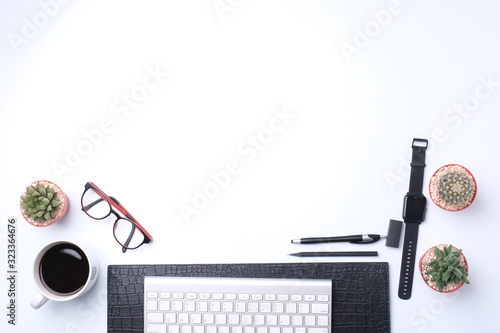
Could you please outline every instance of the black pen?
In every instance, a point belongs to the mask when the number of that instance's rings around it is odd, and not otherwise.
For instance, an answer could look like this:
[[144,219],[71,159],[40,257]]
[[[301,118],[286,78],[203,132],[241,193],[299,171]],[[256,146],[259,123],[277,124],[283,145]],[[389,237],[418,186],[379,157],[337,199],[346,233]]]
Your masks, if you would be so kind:
[[288,254],[292,256],[303,257],[313,257],[344,256],[378,256],[378,252],[376,251],[340,251],[336,252],[301,252]]
[[340,236],[334,237],[316,237],[308,238],[292,239],[292,244],[312,244],[317,243],[338,242],[346,242],[362,244],[371,243],[375,242],[387,236],[383,236],[376,234],[361,234],[359,235]]

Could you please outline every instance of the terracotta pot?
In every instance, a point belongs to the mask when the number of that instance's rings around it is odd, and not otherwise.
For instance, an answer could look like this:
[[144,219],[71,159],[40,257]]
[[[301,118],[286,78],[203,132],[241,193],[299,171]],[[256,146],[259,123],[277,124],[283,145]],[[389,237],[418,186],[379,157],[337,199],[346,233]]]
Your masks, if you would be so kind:
[[[434,283],[429,280],[433,277],[431,275],[424,273],[431,268],[427,266],[427,263],[436,258],[434,251],[434,246],[427,250],[421,258],[419,262],[419,266],[422,278],[427,285],[432,289],[436,291],[440,292]],[[461,280],[458,284],[450,283],[443,288],[443,293],[449,293],[457,290],[461,288],[464,284]],[[462,252],[458,257],[461,261],[461,263],[466,265],[466,270],[468,273],[468,264],[466,259]],[[435,245],[442,250],[446,246],[450,246],[446,244]],[[459,249],[453,246],[453,250],[457,250]]]
[[[436,171],[431,178],[429,184],[429,191],[432,201],[439,207],[448,211],[459,211],[464,209],[471,205],[476,196],[477,190],[477,184],[475,179],[471,172],[466,168],[457,164],[449,164],[443,166]],[[448,185],[449,189],[449,196],[455,193],[464,195],[463,200],[454,200],[455,202],[448,200],[449,198],[445,197],[439,189],[446,185],[446,182],[452,172],[463,178],[463,183],[452,186]],[[470,195],[465,195],[463,194],[469,190]]]
[[[34,226],[40,227],[44,227],[49,226],[59,221],[62,217],[66,215],[69,210],[70,204],[69,200],[67,196],[58,185],[50,181],[44,180],[40,180],[34,182],[30,184],[30,186],[35,185],[41,183],[50,187],[54,189],[55,198],[56,198],[60,201],[60,205],[58,207],[55,213],[54,217],[42,222],[38,222],[34,219],[25,215],[21,206],[21,213],[27,222]],[[21,197],[26,194],[25,190],[21,195]],[[20,204],[22,204],[22,200],[20,200]]]

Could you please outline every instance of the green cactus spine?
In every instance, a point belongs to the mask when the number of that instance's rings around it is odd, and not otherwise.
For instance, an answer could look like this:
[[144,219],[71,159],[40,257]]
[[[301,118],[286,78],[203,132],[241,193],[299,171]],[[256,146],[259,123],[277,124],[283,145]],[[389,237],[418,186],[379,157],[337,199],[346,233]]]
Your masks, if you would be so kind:
[[471,202],[474,197],[475,193],[475,185],[470,175],[464,172],[453,171],[448,173],[444,175],[439,184],[438,189],[438,193],[441,198],[446,204],[455,206],[456,207],[462,207],[466,205]]

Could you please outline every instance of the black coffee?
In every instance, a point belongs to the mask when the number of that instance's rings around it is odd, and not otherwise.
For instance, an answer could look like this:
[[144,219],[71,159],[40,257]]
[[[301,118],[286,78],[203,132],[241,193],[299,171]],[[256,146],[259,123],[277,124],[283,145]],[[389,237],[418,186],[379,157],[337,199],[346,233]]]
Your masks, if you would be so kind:
[[39,270],[41,279],[46,288],[53,293],[63,295],[73,294],[80,290],[85,284],[89,276],[89,263],[87,258],[83,251],[78,247],[72,244],[66,243],[62,243],[54,246],[47,251],[42,257]]

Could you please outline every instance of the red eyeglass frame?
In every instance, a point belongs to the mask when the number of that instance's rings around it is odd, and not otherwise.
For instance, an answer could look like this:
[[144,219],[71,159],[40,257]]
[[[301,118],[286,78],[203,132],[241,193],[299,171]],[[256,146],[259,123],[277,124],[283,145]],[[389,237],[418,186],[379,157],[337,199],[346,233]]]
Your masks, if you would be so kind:
[[[123,205],[119,203],[116,199],[107,195],[98,187],[92,182],[86,182],[85,189],[82,195],[81,202],[82,210],[90,217],[97,220],[101,220],[106,218],[113,213],[117,218],[113,227],[113,234],[116,240],[123,248],[123,253],[127,249],[136,249],[143,245],[151,242],[153,238],[141,224],[127,211]],[[123,245],[116,237],[115,232],[117,225],[118,219],[125,219],[112,209],[114,208],[124,215],[126,220],[128,220],[138,228],[140,232],[144,235],[144,239],[142,243],[136,247],[130,248]],[[101,218],[96,218],[92,216],[88,213],[84,207],[83,200],[85,193],[90,189],[94,189],[102,199],[107,201],[111,208],[109,213],[105,216]]]

